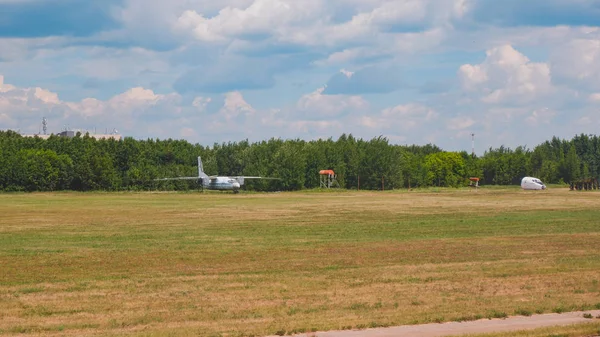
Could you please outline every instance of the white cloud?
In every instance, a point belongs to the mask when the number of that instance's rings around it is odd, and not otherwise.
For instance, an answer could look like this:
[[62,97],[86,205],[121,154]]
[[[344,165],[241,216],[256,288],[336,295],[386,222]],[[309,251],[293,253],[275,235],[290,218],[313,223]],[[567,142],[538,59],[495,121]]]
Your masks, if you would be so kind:
[[359,118],[359,124],[364,127],[373,129],[384,130],[415,131],[419,128],[426,128],[434,124],[431,123],[438,118],[439,114],[431,108],[420,104],[411,103],[411,104],[400,105],[384,109],[377,115],[365,115]]
[[[572,126],[564,120],[597,121],[600,90],[599,27],[573,26],[546,27],[497,25],[493,22],[478,23],[472,11],[479,0],[218,0],[125,0],[113,12],[121,27],[89,37],[62,37],[26,39],[0,38],[0,72],[13,79],[13,87],[0,79],[0,124],[34,132],[44,114],[56,125],[116,126],[126,134],[156,137],[188,137],[192,141],[228,141],[255,135],[257,140],[273,136],[310,138],[352,132],[365,138],[384,134],[391,139],[413,142],[464,136],[471,129],[482,138],[520,142],[533,124],[541,126],[530,139],[542,141],[552,136],[552,132],[568,136],[592,124]],[[432,90],[426,94],[415,89],[448,82],[446,91]],[[339,71],[337,76],[349,85],[337,88],[328,77]],[[474,62],[472,53],[480,53],[486,60]],[[452,87],[457,69],[460,87]],[[403,84],[384,85],[390,78]],[[329,87],[312,91],[323,83]]]
[[71,67],[76,70],[77,74],[92,78],[106,80],[113,80],[125,77],[135,77],[140,75],[145,72],[160,73],[165,73],[173,70],[173,68],[166,60],[162,59],[160,53],[137,47],[125,49],[117,49],[101,47],[86,49],[78,48],[77,52],[85,54],[85,58],[78,59]]
[[354,72],[346,70],[347,69],[342,69],[341,68],[340,73],[344,74],[347,78],[351,78],[354,73]]
[[212,98],[208,97],[195,97],[192,103],[192,105],[200,111],[205,111],[205,110],[207,106],[212,100]]
[[285,29],[299,23],[307,24],[307,22],[318,17],[322,9],[322,0],[314,0],[294,1],[290,0],[255,0],[248,8],[229,7],[222,8],[216,16],[208,18],[194,10],[187,10],[177,19],[176,29],[190,29],[198,40],[211,42],[218,41],[226,41],[236,36],[240,36],[271,33],[277,35],[286,35]]
[[588,101],[595,102],[599,102],[600,104],[600,93],[592,93],[594,94],[590,94],[588,99],[590,100]]
[[556,112],[550,109],[546,108],[538,109],[531,112],[531,114],[527,117],[525,121],[530,125],[535,126],[539,126],[545,124],[547,125],[551,123],[552,119],[556,116]]
[[4,83],[4,77],[0,75],[0,112],[16,120],[23,117],[27,119],[28,115],[22,116],[20,113],[54,108],[56,106],[62,104],[57,94],[38,87],[34,88],[21,88],[8,84]]
[[[244,98],[240,92],[234,91],[236,92],[230,92],[225,94],[225,98],[224,105],[219,112],[220,115],[224,117],[227,122],[237,119],[242,122],[247,118],[251,117],[257,112]],[[239,117],[243,118],[240,120]]]
[[458,116],[460,117],[455,117],[448,120],[446,124],[447,124],[447,128],[450,130],[463,130],[471,127],[476,124],[476,121],[472,118],[468,116]]
[[4,83],[4,76],[2,75],[0,75],[0,92],[7,92],[15,89],[15,87],[11,85],[7,84]]
[[[57,132],[67,125],[74,130],[81,129],[93,130],[97,127],[102,133],[105,126],[111,129],[115,127],[125,136],[131,136],[139,138],[154,137],[164,138],[183,137],[191,141],[204,141],[211,144],[216,141],[222,141],[247,138],[253,136],[258,140],[264,139],[268,135],[287,138],[297,136],[305,138],[315,134],[335,130],[340,133],[344,131],[344,121],[329,120],[325,117],[332,113],[339,113],[344,110],[355,111],[366,108],[366,102],[359,96],[321,95],[322,89],[301,97],[296,107],[284,112],[275,109],[267,110],[257,110],[237,91],[227,93],[223,95],[223,106],[215,113],[198,113],[198,110],[204,112],[208,103],[213,100],[209,97],[197,97],[187,106],[183,104],[182,97],[176,93],[160,94],[142,87],[135,87],[105,100],[86,98],[77,102],[60,100],[56,93],[40,88],[21,88],[5,83],[0,75],[0,119],[5,127],[19,129],[24,133],[38,133],[41,117],[48,117],[49,132]],[[319,119],[307,118],[306,109],[310,109],[311,114]]]
[[553,73],[559,81],[563,80],[588,89],[600,89],[600,54],[600,38],[596,39],[576,39],[560,45],[555,48],[551,56],[551,64]]
[[138,87],[130,89],[105,101],[92,98],[86,98],[78,102],[63,101],[59,98],[58,94],[38,87],[32,88],[20,88],[4,83],[4,79],[0,75],[0,113],[9,117],[13,122],[8,127],[18,127],[25,132],[36,132],[39,121],[43,117],[48,117],[50,123],[57,129],[62,125],[68,124],[75,127],[75,123],[82,124],[82,128],[92,123],[97,124],[105,124],[108,120],[115,125],[124,125],[126,130],[132,130],[138,122],[142,122],[150,116],[153,120],[175,116],[182,111],[180,104],[181,98],[177,93],[165,94],[156,94],[151,90]]
[[188,127],[183,127],[180,131],[179,135],[185,139],[196,138],[198,135],[197,131],[195,129]]
[[296,110],[304,116],[313,119],[320,119],[336,117],[348,112],[352,112],[367,109],[370,104],[360,96],[352,95],[324,95],[325,86],[301,97],[296,105]]
[[391,1],[385,2],[371,11],[365,13],[361,13],[354,16],[351,21],[344,26],[348,27],[353,26],[361,26],[368,27],[378,25],[388,25],[400,22],[406,24],[416,24],[424,21],[428,13],[427,8],[427,2],[419,0],[408,0],[406,1]]
[[62,37],[49,37],[45,38],[0,38],[0,61],[18,61],[30,56],[30,51],[34,49],[47,48],[55,48],[63,46],[67,39]]
[[490,49],[486,53],[486,58],[484,62],[477,65],[466,64],[459,67],[458,75],[464,90],[473,91],[483,95],[481,102],[494,104],[515,102],[526,103],[552,92],[553,88],[551,82],[550,69],[548,64],[531,62],[527,57],[508,44]]
[[[450,20],[461,17],[466,9],[466,2],[462,0],[414,0],[390,1],[307,0],[303,1],[287,0],[254,0],[251,4],[247,3],[223,7],[218,13],[212,17],[195,9],[189,8],[181,13],[176,21],[172,26],[175,31],[183,33],[188,32],[197,40],[208,42],[230,43],[240,39],[269,39],[281,43],[289,43],[306,46],[325,46],[337,49],[344,44],[378,45],[394,51],[417,47],[422,48],[438,43],[443,36],[441,27],[447,27]],[[343,22],[337,22],[331,18],[337,10],[352,13],[352,17]],[[415,27],[428,33],[407,33],[406,31],[414,31]]]

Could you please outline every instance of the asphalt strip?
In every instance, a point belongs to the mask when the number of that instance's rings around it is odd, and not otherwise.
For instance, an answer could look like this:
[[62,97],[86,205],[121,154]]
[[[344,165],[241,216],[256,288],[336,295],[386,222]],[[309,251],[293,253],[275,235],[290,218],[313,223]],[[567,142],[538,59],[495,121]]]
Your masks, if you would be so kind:
[[[399,337],[403,336],[420,337],[455,336],[467,334],[473,334],[503,332],[527,330],[545,327],[561,326],[595,321],[599,320],[600,310],[592,310],[576,312],[544,314],[528,316],[513,316],[503,319],[483,319],[475,321],[461,322],[433,323],[429,324],[401,326],[384,328],[378,328],[359,330],[350,330],[319,332],[315,332],[293,335],[299,337],[371,337]],[[592,319],[582,317],[585,312],[594,315]]]

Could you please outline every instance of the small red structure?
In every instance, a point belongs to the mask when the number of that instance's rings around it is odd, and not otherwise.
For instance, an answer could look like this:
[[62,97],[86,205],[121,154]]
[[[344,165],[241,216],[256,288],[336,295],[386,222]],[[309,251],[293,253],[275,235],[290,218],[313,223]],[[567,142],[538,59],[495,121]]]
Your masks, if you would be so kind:
[[334,176],[335,174],[333,170],[323,170],[319,171],[320,176],[321,175],[325,175]]
[[478,188],[478,183],[480,179],[481,178],[475,177],[471,177],[469,178],[470,182],[469,187],[472,187],[476,189]]
[[319,171],[320,177],[320,187],[325,188],[330,188],[334,185],[336,185],[340,187],[339,183],[337,181],[337,177],[334,171],[332,170],[321,170]]

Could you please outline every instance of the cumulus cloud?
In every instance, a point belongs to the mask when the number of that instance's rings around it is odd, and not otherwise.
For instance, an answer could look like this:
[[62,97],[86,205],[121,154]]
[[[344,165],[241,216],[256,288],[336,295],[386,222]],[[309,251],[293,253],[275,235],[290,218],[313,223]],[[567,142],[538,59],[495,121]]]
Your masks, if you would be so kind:
[[267,58],[261,57],[245,57],[237,55],[222,55],[213,61],[201,62],[201,65],[185,72],[177,78],[173,86],[175,90],[181,93],[193,92],[200,93],[221,93],[249,89],[266,89],[275,86],[275,75],[283,75],[304,67],[308,60],[302,55],[280,55]]
[[[187,31],[197,40],[212,43],[226,43],[239,39],[255,40],[260,39],[267,39],[306,46],[320,46],[335,47],[341,44],[350,45],[375,41],[394,40],[411,37],[402,33],[427,30],[445,25],[453,19],[461,17],[465,13],[466,4],[464,0],[431,0],[379,1],[359,2],[340,0],[331,1],[317,0],[298,1],[286,0],[254,0],[248,7],[227,6],[211,17],[192,9],[184,11],[179,17],[174,25],[175,30],[181,32]],[[351,17],[341,22],[335,21],[335,12],[350,11]]]
[[212,98],[208,97],[204,97],[198,96],[199,97],[195,97],[192,103],[192,106],[196,108],[200,111],[202,112],[206,110],[207,105],[212,101]]
[[[100,4],[82,5],[80,19],[71,11],[38,19],[30,10],[51,13],[48,1],[0,1],[0,14],[7,4],[20,8],[15,17],[0,16],[0,72],[11,78],[13,86],[0,82],[0,125],[36,131],[43,115],[59,130],[61,124],[115,127],[132,135],[144,137],[188,137],[192,141],[212,142],[249,138],[260,140],[271,136],[311,138],[351,132],[364,138],[382,134],[396,141],[417,142],[439,140],[441,146],[458,146],[463,139],[470,148],[469,132],[475,131],[479,140],[491,145],[542,141],[554,135],[565,136],[591,129],[597,119],[600,88],[598,6],[595,0],[506,1],[470,0],[171,0],[109,0]],[[23,27],[36,21],[46,26]],[[88,15],[95,7],[99,11],[95,18]]]
[[595,102],[599,102],[600,104],[600,93],[592,93],[594,94],[590,94],[588,99],[590,100],[588,101]]
[[600,81],[597,80],[600,78],[600,38],[596,39],[578,39],[572,40],[555,48],[550,58],[550,62],[555,79],[560,83],[563,82],[585,89],[600,89]]
[[323,3],[319,0],[307,0],[302,2],[287,0],[255,0],[249,7],[245,8],[226,7],[220,10],[217,16],[207,18],[194,10],[187,10],[179,17],[176,27],[180,29],[190,29],[193,33],[194,37],[202,41],[213,42],[224,41],[234,36],[254,36],[270,33],[283,35],[286,27],[302,22],[306,24],[307,20],[316,18],[320,13]]
[[59,37],[26,38],[17,38],[13,37],[3,38],[0,37],[0,61],[11,62],[22,60],[31,56],[33,50],[44,48],[61,48],[65,43],[65,38]]
[[484,95],[480,100],[486,103],[494,104],[515,102],[526,103],[552,92],[550,69],[549,64],[531,62],[527,57],[508,44],[488,50],[486,54],[486,58],[483,63],[474,65],[470,64],[464,64],[459,69],[458,74],[464,90]]
[[225,94],[224,104],[219,113],[224,118],[226,122],[233,122],[244,123],[247,118],[251,118],[255,114],[256,110],[246,101],[241,93],[236,91]]
[[327,88],[323,87],[301,97],[297,103],[295,110],[305,118],[312,119],[318,119],[338,117],[343,114],[359,111],[367,109],[369,105],[361,96],[355,95],[329,95],[324,93]]
[[[582,82],[590,81],[587,71],[576,66],[561,73],[557,68],[567,65],[556,62],[533,62],[525,55],[508,44],[488,49],[485,60],[478,64],[463,64],[456,74],[462,89],[459,93],[462,97],[454,108],[477,123],[467,126],[474,131],[490,146],[504,145],[514,147],[520,145],[534,146],[554,136],[567,137],[580,133],[593,132],[592,124],[587,125],[581,121],[594,119],[593,101],[594,93],[577,87],[566,85],[566,74],[571,75],[570,80]],[[453,129],[452,122],[458,121],[450,119],[447,124],[449,129]],[[590,54],[580,56],[589,60]],[[574,56],[574,62],[580,59]],[[561,49],[559,44],[556,49]]]
[[526,118],[526,122],[530,125],[535,125],[533,126],[541,125],[545,124],[548,125],[556,115],[556,112],[550,109],[546,108],[541,108],[543,109],[537,109],[531,112],[529,116]]
[[476,122],[472,117],[468,116],[460,116],[458,117],[450,118],[447,123],[447,128],[450,130],[462,130],[467,129],[473,127],[476,123]]
[[404,85],[400,77],[400,71],[389,66],[371,66],[359,70],[355,72],[350,72],[344,69],[339,72],[335,75],[327,82],[327,86],[324,92],[326,94],[351,94],[382,93],[387,93],[395,91]]
[[[363,63],[372,64],[382,60],[397,59],[400,64],[407,56],[414,55],[424,51],[433,49],[441,45],[443,41],[447,38],[447,33],[445,29],[435,27],[425,31],[386,33],[375,30],[373,33],[366,34],[365,39],[359,42],[353,39],[358,37],[348,33],[348,41],[355,41],[347,44],[341,40],[334,39],[334,35],[326,35],[333,40],[328,44],[340,46],[324,57],[316,60],[313,63],[320,66],[337,66],[347,64],[359,64]],[[341,29],[342,34],[347,34],[346,30]]]
[[379,114],[371,116],[364,116],[360,117],[360,125],[367,128],[383,130],[400,130],[405,131],[416,130],[416,128],[427,128],[428,125],[433,126],[432,122],[440,115],[431,108],[420,104],[411,103],[411,104],[400,105],[382,110]]
[[187,105],[178,93],[159,94],[149,89],[136,87],[105,100],[86,98],[79,101],[63,101],[56,93],[40,88],[21,88],[4,82],[4,78],[0,75],[0,119],[7,128],[19,129],[24,133],[38,133],[41,117],[47,117],[50,132],[57,132],[67,125],[72,129],[93,130],[97,127],[101,130],[105,127],[111,129],[115,127],[125,136],[132,136],[137,138],[158,137],[163,138],[184,137],[191,141],[201,141],[211,144],[216,141],[240,140],[250,137],[257,141],[271,136],[287,138],[296,136],[312,138],[316,133],[335,129],[343,133],[343,122],[326,120],[331,116],[346,112],[365,111],[367,104],[360,96],[322,95],[322,89],[301,97],[295,106],[288,108],[285,112],[275,109],[256,110],[239,91],[224,93],[221,106],[215,114],[206,113],[206,106],[214,100],[209,97],[197,96]]
[[42,88],[21,88],[4,83],[4,78],[0,75],[0,112],[11,120],[6,126],[21,129],[25,132],[35,132],[42,117],[48,117],[50,125],[57,131],[61,125],[71,125],[80,124],[80,127],[88,127],[92,124],[100,125],[110,123],[114,126],[122,126],[126,130],[132,131],[138,123],[142,123],[147,119],[157,122],[162,119],[176,117],[181,111],[180,103],[182,98],[177,94],[157,94],[150,90],[138,87],[117,95],[105,101],[92,98],[86,98],[78,102],[63,101],[59,98],[58,94]]

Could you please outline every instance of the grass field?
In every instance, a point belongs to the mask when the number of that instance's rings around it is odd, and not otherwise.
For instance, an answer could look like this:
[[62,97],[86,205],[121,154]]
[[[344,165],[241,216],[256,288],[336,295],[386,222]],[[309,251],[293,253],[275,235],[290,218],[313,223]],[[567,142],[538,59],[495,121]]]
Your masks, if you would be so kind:
[[452,190],[320,193],[316,191],[263,194],[189,193],[48,193],[0,195],[0,335],[22,334],[179,336],[184,335],[229,336],[262,335],[463,320],[600,308],[600,192],[571,192],[564,188],[537,192],[514,189],[482,189],[478,191]]
[[521,331],[501,333],[483,334],[473,334],[463,335],[459,337],[583,337],[600,336],[600,322],[596,321],[596,322],[566,326],[546,328],[541,328]]

